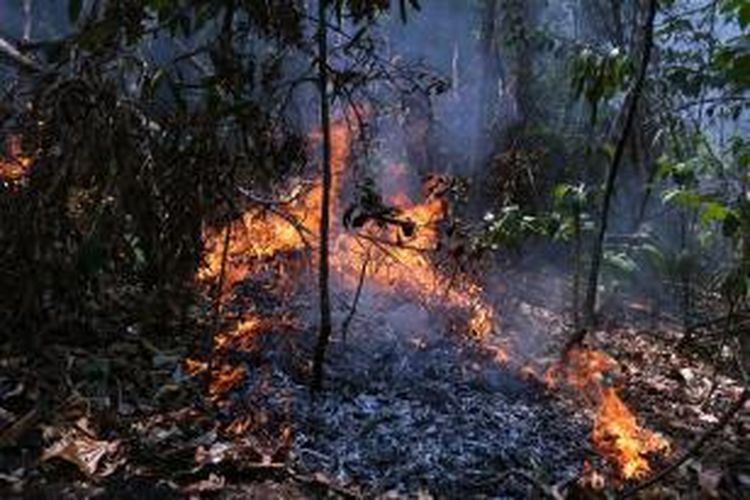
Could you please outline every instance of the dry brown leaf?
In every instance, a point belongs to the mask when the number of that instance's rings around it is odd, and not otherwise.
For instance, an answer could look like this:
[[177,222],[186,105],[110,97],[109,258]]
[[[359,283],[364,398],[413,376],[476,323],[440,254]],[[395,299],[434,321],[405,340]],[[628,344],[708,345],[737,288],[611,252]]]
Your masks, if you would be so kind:
[[698,472],[698,479],[701,490],[701,499],[712,499],[721,498],[718,489],[722,475],[720,470],[705,468],[701,468]]
[[196,494],[222,491],[226,484],[226,480],[225,477],[211,473],[207,479],[200,480],[187,486],[182,491],[187,494]]
[[[78,430],[75,430],[64,433],[62,438],[45,450],[40,461],[47,461],[54,458],[58,458],[74,464],[87,476],[94,476],[99,466],[100,461],[107,455],[113,455],[119,446],[119,441],[110,442],[96,439]],[[114,471],[107,471],[110,474]]]

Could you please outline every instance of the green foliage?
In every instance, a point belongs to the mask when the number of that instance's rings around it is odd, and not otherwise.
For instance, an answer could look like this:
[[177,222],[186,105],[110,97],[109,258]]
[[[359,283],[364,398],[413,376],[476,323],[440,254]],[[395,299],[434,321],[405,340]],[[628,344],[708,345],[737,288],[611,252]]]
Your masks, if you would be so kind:
[[744,29],[750,26],[750,1],[746,0],[723,0],[721,3],[721,10],[723,13],[736,19],[741,29]]
[[746,32],[750,24],[750,3],[746,0],[724,0],[721,4],[721,11],[727,18],[736,22],[741,31],[739,35],[726,42],[717,52],[714,59],[714,64],[716,68],[736,90],[747,90],[750,86],[750,33]]
[[555,186],[552,193],[554,202],[553,209],[547,216],[550,221],[549,228],[553,230],[551,234],[553,238],[567,241],[575,238],[577,229],[583,232],[593,229],[593,225],[587,210],[591,200],[590,193],[585,184],[581,183],[575,185],[563,183]]
[[501,248],[518,248],[522,242],[532,236],[546,235],[550,233],[550,220],[544,217],[525,214],[518,205],[511,205],[502,208],[499,214],[488,212],[484,217],[485,227],[475,238],[472,246],[478,250],[497,250]]
[[628,79],[632,72],[632,65],[628,57],[617,48],[604,53],[597,53],[589,47],[585,47],[578,53],[573,65],[573,85],[576,97],[584,96],[591,107],[591,123],[596,122],[600,104],[608,101],[624,89]]

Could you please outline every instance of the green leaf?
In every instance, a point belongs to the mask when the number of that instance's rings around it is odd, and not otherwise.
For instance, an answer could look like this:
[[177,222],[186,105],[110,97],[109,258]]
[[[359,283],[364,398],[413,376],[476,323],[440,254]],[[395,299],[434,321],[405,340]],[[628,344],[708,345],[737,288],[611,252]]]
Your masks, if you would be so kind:
[[700,215],[700,222],[703,224],[707,224],[711,222],[724,221],[731,211],[728,207],[718,202],[713,201],[705,204],[704,205]]
[[663,203],[675,203],[687,208],[697,208],[705,201],[705,197],[701,194],[693,190],[681,188],[674,188],[666,191],[663,197]]
[[630,274],[638,270],[638,265],[630,256],[623,252],[617,252],[607,251],[604,257],[606,265],[614,270],[621,272],[625,274]]

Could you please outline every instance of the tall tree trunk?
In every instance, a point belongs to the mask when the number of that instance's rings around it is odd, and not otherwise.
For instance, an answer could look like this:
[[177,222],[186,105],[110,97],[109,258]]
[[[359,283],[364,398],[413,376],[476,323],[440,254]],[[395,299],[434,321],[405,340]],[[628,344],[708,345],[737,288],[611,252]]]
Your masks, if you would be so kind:
[[319,0],[318,7],[318,51],[320,107],[320,117],[323,137],[322,154],[323,191],[321,205],[319,253],[319,287],[320,327],[318,340],[314,355],[312,387],[314,392],[322,387],[323,371],[326,350],[331,336],[331,318],[329,280],[329,242],[330,220],[330,202],[332,178],[331,161],[330,103],[327,91],[328,81],[328,69],[327,12],[328,0]]
[[498,72],[498,56],[495,43],[497,10],[498,0],[483,0],[481,11],[480,45],[479,50],[481,60],[481,72],[479,86],[479,107],[477,115],[477,128],[473,153],[472,169],[474,174],[479,173],[479,167],[484,160],[487,151],[488,133],[496,103]]
[[[639,72],[636,80],[625,102],[627,107],[622,130],[613,155],[606,182],[603,203],[600,216],[598,232],[592,252],[592,259],[584,307],[586,327],[590,327],[594,324],[599,277],[612,198],[618,173],[633,125],[638,105],[644,86],[654,43],[654,27],[655,19],[658,8],[657,0],[650,0],[646,23],[644,27],[644,35],[643,50]],[[585,329],[579,329],[573,336],[568,344],[567,350],[579,344],[585,336]]]

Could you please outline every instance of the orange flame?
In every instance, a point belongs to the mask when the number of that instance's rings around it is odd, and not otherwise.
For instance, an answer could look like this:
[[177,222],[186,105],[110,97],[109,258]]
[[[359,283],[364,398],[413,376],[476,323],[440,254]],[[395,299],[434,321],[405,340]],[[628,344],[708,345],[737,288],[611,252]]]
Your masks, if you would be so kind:
[[[403,191],[392,196],[391,200],[398,203],[400,211],[399,219],[414,224],[415,232],[407,239],[395,225],[366,224],[358,233],[347,232],[334,216],[331,231],[331,267],[344,284],[351,287],[356,286],[361,269],[365,268],[368,279],[386,290],[395,289],[409,293],[429,302],[470,311],[469,331],[482,338],[494,328],[495,310],[482,299],[482,289],[465,276],[448,276],[437,268],[428,254],[438,246],[439,232],[436,226],[446,215],[445,201],[432,196],[422,203],[413,203]],[[226,297],[236,285],[255,273],[267,260],[284,253],[314,249],[320,225],[321,181],[316,178],[306,192],[299,193],[277,210],[252,205],[238,220],[231,223],[222,297]],[[347,120],[338,120],[331,125],[332,147],[332,213],[336,214],[341,193],[353,131]],[[201,282],[215,282],[221,273],[226,228],[207,227],[204,232],[205,249],[205,264],[197,276]],[[391,177],[405,176],[408,170],[403,165],[394,164],[387,168]],[[312,133],[312,139],[318,139],[320,134]]]
[[619,397],[613,388],[605,388],[602,395],[602,400],[595,419],[593,434],[593,441],[598,451],[604,455],[611,458],[618,464],[621,475],[626,479],[638,479],[649,473],[651,469],[646,456],[656,452],[669,452],[670,444],[659,434],[639,426],[635,417],[629,409]]
[[576,349],[569,353],[566,366],[556,365],[545,372],[545,381],[551,386],[555,387],[560,379],[578,390],[593,404],[597,405],[592,435],[593,444],[597,451],[617,466],[618,474],[625,479],[639,479],[651,471],[647,456],[656,452],[668,453],[670,448],[668,441],[659,434],[640,426],[635,416],[618,395],[616,390],[607,384],[607,373],[617,368],[618,363],[604,352],[588,349]]
[[245,379],[245,370],[240,366],[234,366],[226,364],[214,370],[211,374],[208,391],[210,396],[215,399],[219,397],[238,386]]
[[32,162],[31,158],[24,155],[21,146],[21,138],[17,135],[10,135],[7,140],[6,147],[6,158],[0,158],[0,180],[4,180],[12,182],[18,182],[23,178]]

